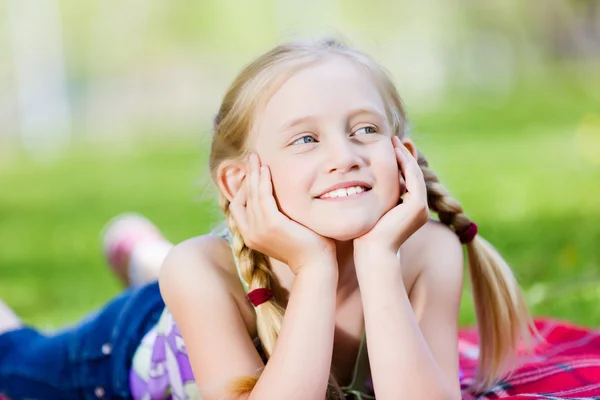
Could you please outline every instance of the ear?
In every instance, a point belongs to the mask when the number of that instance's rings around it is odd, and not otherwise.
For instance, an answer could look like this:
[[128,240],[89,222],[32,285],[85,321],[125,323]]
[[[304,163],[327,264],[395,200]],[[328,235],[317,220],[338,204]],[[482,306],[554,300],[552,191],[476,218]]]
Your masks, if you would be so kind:
[[217,172],[217,184],[220,190],[227,199],[231,202],[242,186],[243,181],[246,175],[246,169],[244,161],[240,160],[226,160],[219,165]]
[[416,146],[413,141],[409,138],[402,138],[401,141],[405,147],[413,156],[416,160],[418,158],[418,154]]

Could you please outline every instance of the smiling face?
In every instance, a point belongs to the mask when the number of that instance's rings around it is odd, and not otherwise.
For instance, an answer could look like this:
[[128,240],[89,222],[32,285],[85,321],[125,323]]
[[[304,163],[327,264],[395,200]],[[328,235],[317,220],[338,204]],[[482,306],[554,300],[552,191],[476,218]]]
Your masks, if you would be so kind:
[[[351,240],[368,232],[382,215],[397,204],[400,192],[399,171],[391,140],[392,133],[382,97],[372,78],[354,63],[342,56],[332,56],[301,69],[293,74],[275,91],[263,107],[257,112],[250,138],[252,150],[256,151],[262,162],[270,167],[275,195],[281,210],[289,217],[321,235],[341,241]],[[321,196],[332,187],[340,184],[358,189],[337,190],[336,195]]]

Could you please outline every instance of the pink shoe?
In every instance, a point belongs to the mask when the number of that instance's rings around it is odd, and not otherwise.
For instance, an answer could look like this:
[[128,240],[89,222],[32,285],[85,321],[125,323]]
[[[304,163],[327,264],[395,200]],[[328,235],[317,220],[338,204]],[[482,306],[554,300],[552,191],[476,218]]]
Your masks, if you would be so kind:
[[124,213],[118,215],[110,220],[103,229],[101,234],[103,245],[104,253],[109,265],[113,271],[125,285],[137,284],[137,282],[132,282],[129,269],[132,252],[135,246],[141,242],[161,242],[168,243],[160,231],[155,225],[142,215],[135,213]]
[[[11,308],[5,303],[0,299],[0,333],[2,333],[13,330],[18,329],[22,326],[22,322]],[[2,400],[1,396],[0,400]]]

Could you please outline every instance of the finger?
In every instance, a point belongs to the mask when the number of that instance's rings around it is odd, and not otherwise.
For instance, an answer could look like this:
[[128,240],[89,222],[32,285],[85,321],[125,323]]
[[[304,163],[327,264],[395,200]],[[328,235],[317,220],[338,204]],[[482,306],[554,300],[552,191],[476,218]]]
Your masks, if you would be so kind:
[[245,170],[245,174],[244,179],[242,183],[244,192],[244,204],[245,218],[247,222],[249,227],[252,227],[254,222],[254,216],[252,211],[252,207],[254,202],[252,197],[251,186],[251,178],[252,174],[251,161],[251,153],[246,156],[244,163]]
[[408,171],[406,166],[408,161],[405,154],[402,151],[400,147],[396,148],[395,147],[395,151],[399,168],[400,193],[400,197],[404,195],[408,192],[407,183],[406,185],[407,180],[406,178]]
[[250,184],[251,190],[252,195],[256,197],[258,196],[258,189],[260,174],[260,164],[257,154],[253,153],[250,160],[251,166],[251,172],[252,172]]
[[252,160],[253,156],[251,152],[247,158],[245,168],[246,166],[246,178],[247,182],[246,183],[248,191],[248,199],[249,203],[254,199],[253,186],[252,188],[253,175],[254,171],[253,170],[253,165]]
[[245,184],[247,200],[246,207],[246,217],[250,228],[255,227],[255,222],[258,221],[255,210],[257,201],[253,184],[253,177],[255,173],[253,169],[252,157],[252,153],[250,153],[247,158],[246,163],[246,173]]
[[403,176],[405,180],[407,191],[415,194],[418,190],[418,166],[415,161],[411,154],[406,147],[402,145],[399,149],[399,154],[401,157],[401,168]]
[[402,173],[400,171],[399,174],[400,190],[400,194],[401,196],[405,194],[406,192],[406,181]]
[[407,170],[407,165],[408,161],[405,154],[402,150],[401,147],[395,147],[394,150],[396,156],[400,171],[401,176],[406,180]]
[[279,216],[280,212],[276,203],[273,192],[272,180],[269,167],[265,165],[260,167],[261,174],[259,186],[259,193],[261,206],[261,210],[263,217],[275,221]]
[[413,159],[415,159],[415,157],[413,155],[406,146],[402,143],[400,143],[401,145],[399,147],[402,151],[404,155],[409,156]]
[[404,152],[407,154],[408,164],[411,171],[411,178],[412,182],[405,178],[407,181],[407,190],[419,195],[425,202],[427,198],[427,190],[425,182],[423,173],[420,167],[416,158],[405,147]]
[[249,182],[250,192],[251,200],[252,198],[251,211],[256,221],[260,222],[262,218],[262,214],[260,201],[258,189],[259,187],[260,176],[258,156],[253,152],[250,158],[250,168],[251,172]]
[[244,176],[241,181],[240,186],[233,199],[232,200],[232,204],[234,203],[243,207],[246,207],[248,198],[247,193],[248,193],[247,184],[247,180],[246,176]]
[[404,201],[403,197],[407,192],[406,181],[402,173],[399,170],[399,198],[400,196],[398,204],[402,204]]
[[414,195],[423,195],[422,173],[416,161],[410,152],[403,146],[402,146],[396,150],[397,153],[401,171],[405,180],[406,187],[406,191]]
[[398,147],[402,146],[402,143],[399,137],[395,135],[393,135],[392,138],[392,143],[394,147]]
[[245,186],[241,186],[233,200],[229,205],[229,209],[233,217],[237,227],[239,231],[242,235],[242,237],[246,237],[248,230],[248,221],[246,209],[245,205],[247,196]]

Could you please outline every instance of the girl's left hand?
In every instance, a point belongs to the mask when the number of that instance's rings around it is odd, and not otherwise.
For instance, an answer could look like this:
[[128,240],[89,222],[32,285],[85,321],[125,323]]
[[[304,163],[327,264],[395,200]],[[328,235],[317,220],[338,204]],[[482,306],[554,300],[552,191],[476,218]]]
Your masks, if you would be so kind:
[[392,142],[399,167],[399,178],[401,186],[404,177],[407,191],[402,202],[383,215],[370,231],[354,240],[354,255],[364,255],[370,260],[374,251],[391,251],[395,256],[401,244],[429,220],[429,210],[427,200],[427,192],[423,174],[416,160],[397,136],[392,136]]

